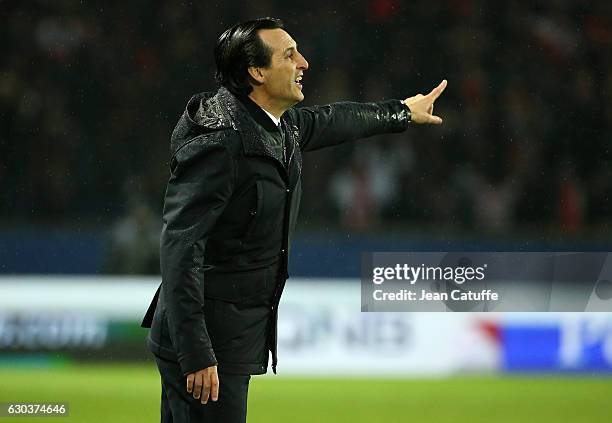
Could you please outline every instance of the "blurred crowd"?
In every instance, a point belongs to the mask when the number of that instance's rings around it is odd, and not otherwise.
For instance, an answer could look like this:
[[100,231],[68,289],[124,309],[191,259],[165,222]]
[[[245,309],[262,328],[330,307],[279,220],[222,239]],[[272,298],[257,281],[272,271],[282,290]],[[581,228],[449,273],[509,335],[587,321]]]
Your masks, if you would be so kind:
[[451,0],[439,2],[390,0],[285,2],[274,0],[213,4],[209,2],[163,1],[98,2],[61,0],[28,2],[0,1],[2,55],[0,59],[0,212],[4,222],[32,222],[49,224],[83,222],[115,224],[118,244],[141,226],[157,228],[166,183],[170,133],[191,94],[215,89],[212,50],[219,33],[235,22],[261,16],[281,17],[311,65],[304,78],[305,106],[342,100],[369,101],[425,94],[445,77],[450,86],[436,104],[435,113],[444,118],[442,127],[412,127],[403,134],[377,137],[307,155],[304,159],[304,197],[300,223],[306,227],[346,227],[352,230],[377,230],[399,224],[480,233],[509,233],[524,229],[578,234],[607,227],[612,217],[612,154],[612,3],[605,1],[517,1]]

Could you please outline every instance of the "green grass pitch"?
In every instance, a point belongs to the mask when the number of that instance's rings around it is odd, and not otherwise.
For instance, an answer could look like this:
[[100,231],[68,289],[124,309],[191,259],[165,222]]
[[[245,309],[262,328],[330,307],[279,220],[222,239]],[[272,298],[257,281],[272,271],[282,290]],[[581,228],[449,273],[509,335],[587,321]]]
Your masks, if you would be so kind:
[[[344,422],[492,423],[497,422],[519,423],[523,422],[546,423],[585,423],[612,422],[612,378],[539,376],[503,377],[457,377],[442,379],[385,379],[291,378],[278,376],[274,377],[253,377],[250,387],[248,421],[257,423]],[[151,365],[68,365],[57,368],[45,369],[0,367],[0,402],[68,402],[70,409],[69,417],[24,417],[14,418],[0,417],[0,423],[17,422],[117,422],[134,423],[159,421],[159,378],[156,368]]]

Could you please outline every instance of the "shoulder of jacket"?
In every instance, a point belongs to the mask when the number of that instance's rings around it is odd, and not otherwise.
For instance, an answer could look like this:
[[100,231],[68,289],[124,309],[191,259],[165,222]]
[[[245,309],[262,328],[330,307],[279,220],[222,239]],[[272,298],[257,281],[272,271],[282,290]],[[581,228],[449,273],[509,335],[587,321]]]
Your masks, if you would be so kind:
[[238,148],[240,141],[240,135],[233,129],[229,128],[218,131],[198,135],[187,141],[175,152],[173,156],[179,158],[188,157],[206,152],[215,149],[224,149],[233,154]]
[[239,150],[240,142],[239,134],[234,129],[225,129],[217,131],[199,135],[184,143],[174,154],[171,158],[170,165],[172,171],[176,170],[177,166],[182,166],[204,157],[214,152],[226,151],[228,158],[234,158]]

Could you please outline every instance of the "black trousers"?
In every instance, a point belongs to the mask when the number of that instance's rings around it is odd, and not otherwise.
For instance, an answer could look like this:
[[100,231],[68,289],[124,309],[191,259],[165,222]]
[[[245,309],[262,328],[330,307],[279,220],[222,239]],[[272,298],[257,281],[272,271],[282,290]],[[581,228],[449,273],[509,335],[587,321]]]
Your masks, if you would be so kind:
[[250,375],[219,374],[219,396],[216,402],[209,399],[207,404],[201,404],[199,399],[195,399],[186,389],[186,378],[183,374],[178,363],[154,356],[161,376],[162,391],[161,396],[161,423],[246,423],[248,387],[250,379]]

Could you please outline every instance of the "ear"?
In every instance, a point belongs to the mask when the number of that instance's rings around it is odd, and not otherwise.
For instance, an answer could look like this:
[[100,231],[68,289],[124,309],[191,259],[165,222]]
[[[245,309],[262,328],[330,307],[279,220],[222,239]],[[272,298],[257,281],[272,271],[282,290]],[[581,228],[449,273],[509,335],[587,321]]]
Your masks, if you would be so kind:
[[264,77],[263,73],[261,72],[261,68],[257,67],[248,67],[248,72],[251,78],[258,83],[261,84],[263,83],[265,78]]

